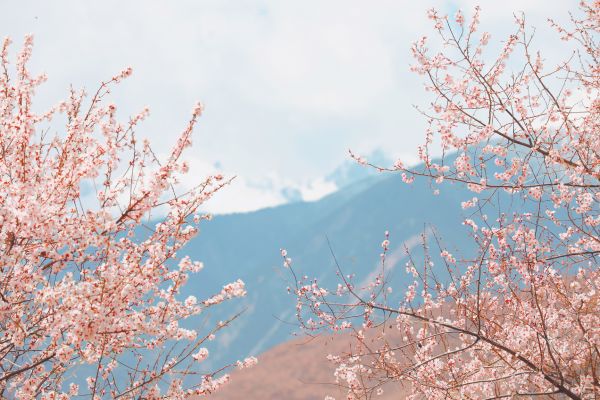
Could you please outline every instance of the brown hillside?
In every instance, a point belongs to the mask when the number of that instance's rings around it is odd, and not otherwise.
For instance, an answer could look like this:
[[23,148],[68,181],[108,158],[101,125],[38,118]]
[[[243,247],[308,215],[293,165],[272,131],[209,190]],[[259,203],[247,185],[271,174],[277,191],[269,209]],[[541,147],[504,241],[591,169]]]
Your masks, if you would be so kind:
[[[333,364],[326,359],[328,354],[340,354],[349,350],[351,342],[349,335],[335,335],[337,336],[320,337],[315,339],[301,338],[282,344],[260,355],[259,364],[249,369],[235,371],[232,375],[232,382],[213,395],[212,399],[255,399],[268,400],[272,399],[301,400],[323,399],[327,394],[339,400],[346,398],[345,391],[336,386],[333,374],[335,368]],[[375,397],[382,400],[395,399],[403,399],[406,392],[399,387],[391,388],[387,387],[382,396]]]

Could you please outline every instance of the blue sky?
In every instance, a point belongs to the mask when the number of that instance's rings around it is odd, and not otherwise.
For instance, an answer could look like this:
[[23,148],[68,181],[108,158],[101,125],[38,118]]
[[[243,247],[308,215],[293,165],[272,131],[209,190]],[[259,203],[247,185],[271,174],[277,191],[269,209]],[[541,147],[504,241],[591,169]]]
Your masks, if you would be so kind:
[[[17,46],[25,33],[34,33],[36,40],[32,70],[49,74],[49,81],[39,93],[40,104],[51,105],[63,98],[70,84],[90,90],[126,66],[132,66],[135,74],[112,93],[123,117],[148,105],[152,114],[138,133],[149,138],[159,152],[167,150],[185,124],[194,102],[201,99],[207,109],[194,138],[194,147],[187,153],[193,169],[184,186],[217,169],[238,177],[232,186],[215,197],[206,207],[213,212],[247,211],[287,202],[286,191],[300,192],[305,200],[313,200],[337,189],[326,177],[348,158],[347,149],[366,155],[380,148],[391,160],[400,157],[410,160],[423,137],[424,121],[411,105],[428,103],[420,77],[409,72],[411,42],[423,34],[433,35],[425,10],[433,6],[446,13],[461,8],[469,15],[475,1],[316,1],[231,1],[225,0],[203,1],[18,1],[1,0],[0,36],[11,36]],[[537,42],[543,51],[547,38],[556,36],[545,24],[545,17],[564,18],[566,10],[575,6],[577,1],[508,0],[500,1],[477,1],[482,7],[482,25],[497,41],[510,31],[513,11],[526,11],[529,24],[538,26]]]

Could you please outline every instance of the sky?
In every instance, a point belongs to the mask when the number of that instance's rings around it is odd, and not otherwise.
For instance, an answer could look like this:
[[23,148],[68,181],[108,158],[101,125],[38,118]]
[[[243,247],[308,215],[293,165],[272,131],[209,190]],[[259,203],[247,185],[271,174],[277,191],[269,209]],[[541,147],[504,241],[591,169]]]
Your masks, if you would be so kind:
[[218,171],[237,178],[206,205],[208,212],[223,213],[250,211],[299,199],[315,200],[336,190],[341,184],[330,177],[333,171],[348,161],[348,149],[366,156],[378,150],[391,160],[401,157],[410,162],[423,139],[425,120],[413,107],[428,105],[422,77],[409,72],[411,43],[423,35],[434,35],[425,11],[432,7],[450,15],[461,8],[468,17],[476,3],[482,7],[481,26],[499,41],[512,31],[513,12],[525,11],[528,24],[536,26],[536,42],[541,50],[551,53],[556,50],[547,44],[557,37],[545,21],[548,16],[564,21],[568,10],[576,7],[577,1],[561,0],[447,1],[273,0],[83,1],[1,0],[0,35],[12,37],[15,51],[26,33],[36,36],[31,71],[48,73],[49,80],[38,92],[39,105],[50,106],[65,98],[69,86],[94,91],[100,83],[130,65],[135,73],[112,92],[112,98],[124,119],[149,105],[151,113],[137,134],[148,137],[159,154],[165,154],[187,122],[195,101],[202,101],[206,110],[194,135],[194,146],[186,153],[192,169],[183,185],[199,182],[203,176]]

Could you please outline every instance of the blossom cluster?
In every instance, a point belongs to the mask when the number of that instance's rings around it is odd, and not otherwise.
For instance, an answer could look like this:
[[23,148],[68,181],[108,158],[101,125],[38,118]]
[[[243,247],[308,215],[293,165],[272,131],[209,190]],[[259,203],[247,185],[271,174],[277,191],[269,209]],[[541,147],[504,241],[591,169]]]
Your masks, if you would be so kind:
[[[600,395],[600,269],[597,261],[600,254],[600,80],[598,37],[600,30],[600,9],[598,1],[581,1],[579,14],[573,12],[570,29],[551,23],[578,56],[548,69],[540,53],[532,50],[534,42],[522,15],[515,16],[515,30],[492,58],[491,34],[479,31],[480,8],[476,8],[470,20],[460,11],[452,18],[432,9],[428,14],[440,39],[442,49],[434,52],[426,36],[412,46],[415,63],[412,70],[426,78],[426,89],[432,96],[425,141],[417,153],[424,167],[409,168],[400,160],[390,168],[374,165],[351,153],[359,163],[400,174],[406,184],[422,176],[439,185],[447,181],[464,186],[477,195],[461,203],[465,213],[464,228],[477,247],[473,253],[459,256],[444,249],[437,235],[433,245],[424,237],[422,260],[407,251],[407,283],[400,297],[389,296],[392,276],[384,258],[372,281],[358,285],[338,264],[339,290],[330,290],[291,269],[298,321],[308,333],[348,330],[354,340],[346,353],[328,357],[336,366],[335,381],[347,390],[347,399],[370,398],[379,394],[382,386],[395,383],[410,388],[409,399],[488,398],[537,398],[543,396],[577,399],[597,399]],[[444,156],[434,161],[430,149],[439,142]],[[440,257],[432,257],[431,247],[438,244]],[[386,234],[383,250],[393,248]]]
[[[208,336],[184,327],[181,321],[228,299],[245,295],[244,284],[239,280],[225,286],[222,292],[206,300],[197,300],[193,295],[184,300],[178,295],[191,274],[202,270],[202,263],[177,255],[198,231],[198,223],[205,218],[197,215],[198,207],[229,182],[219,175],[206,177],[196,188],[176,195],[178,177],[188,169],[181,153],[191,145],[192,131],[203,110],[199,103],[166,160],[159,162],[147,141],[137,139],[136,128],[148,115],[147,109],[123,123],[117,119],[117,105],[105,102],[112,86],[131,75],[131,68],[127,68],[100,86],[89,100],[85,92],[72,90],[68,99],[44,113],[36,113],[32,96],[46,76],[32,76],[27,68],[33,45],[33,38],[28,36],[17,58],[13,75],[9,71],[9,39],[5,39],[0,49],[0,389],[3,397],[22,399],[67,399],[74,396],[140,398],[183,398],[186,394],[212,392],[229,378],[209,375],[194,389],[186,389],[182,378],[209,354],[198,347],[231,322],[217,324]],[[92,374],[74,381],[75,370],[83,363]],[[58,118],[67,123],[61,128],[49,124]],[[130,377],[116,382],[115,375]],[[167,388],[160,382],[170,382]]]

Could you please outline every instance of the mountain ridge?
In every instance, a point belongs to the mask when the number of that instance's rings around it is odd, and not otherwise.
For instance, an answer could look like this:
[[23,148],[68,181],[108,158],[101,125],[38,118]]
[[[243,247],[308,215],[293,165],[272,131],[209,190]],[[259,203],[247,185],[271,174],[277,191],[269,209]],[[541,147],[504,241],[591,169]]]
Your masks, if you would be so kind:
[[[392,244],[390,251],[398,251],[396,263],[402,263],[402,246],[409,238],[414,242],[433,225],[442,238],[450,237],[456,246],[468,250],[467,235],[456,235],[455,231],[462,221],[460,201],[472,197],[471,193],[458,185],[444,184],[439,187],[441,193],[435,197],[427,179],[417,179],[413,184],[404,184],[399,174],[383,174],[367,177],[317,201],[292,203],[253,212],[217,216],[201,226],[201,233],[181,252],[205,263],[206,269],[196,276],[191,277],[182,294],[202,295],[219,290],[221,285],[239,278],[245,282],[248,293],[247,297],[220,308],[214,318],[246,309],[245,313],[212,344],[211,359],[216,365],[257,354],[288,340],[296,329],[295,322],[295,299],[286,292],[290,276],[281,263],[280,248],[286,248],[293,259],[295,269],[308,276],[318,277],[325,284],[337,284],[332,251],[346,271],[356,273],[357,279],[364,280],[378,263],[384,231],[390,231]],[[395,287],[407,282],[401,270],[394,273]]]

